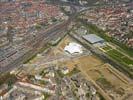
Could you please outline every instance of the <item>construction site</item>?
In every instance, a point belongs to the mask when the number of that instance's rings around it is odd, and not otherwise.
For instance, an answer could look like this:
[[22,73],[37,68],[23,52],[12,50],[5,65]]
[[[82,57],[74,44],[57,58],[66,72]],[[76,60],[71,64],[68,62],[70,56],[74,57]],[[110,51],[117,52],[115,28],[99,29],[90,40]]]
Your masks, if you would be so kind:
[[[54,65],[59,66],[65,66],[70,69],[68,70],[73,70],[74,68],[78,68],[86,77],[86,79],[91,80],[91,81],[96,87],[99,92],[106,98],[112,100],[132,100],[129,98],[132,98],[132,92],[133,90],[132,81],[120,72],[117,70],[111,65],[102,60],[98,57],[82,46],[82,53],[71,54],[65,51],[64,48],[70,43],[76,43],[80,45],[80,43],[79,43],[69,36],[64,37],[59,44],[39,54],[33,59],[28,63],[24,65],[25,67],[23,68],[27,71],[31,72],[34,74],[39,72],[45,68],[45,67]],[[128,99],[127,97],[128,95]],[[30,66],[32,67],[29,67]]]

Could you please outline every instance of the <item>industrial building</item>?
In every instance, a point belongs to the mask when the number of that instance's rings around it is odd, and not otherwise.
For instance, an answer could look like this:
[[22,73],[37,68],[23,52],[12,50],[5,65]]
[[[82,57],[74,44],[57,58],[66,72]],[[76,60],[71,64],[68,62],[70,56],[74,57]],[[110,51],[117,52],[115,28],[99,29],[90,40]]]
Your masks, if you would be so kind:
[[103,39],[100,37],[94,34],[87,34],[89,35],[85,35],[81,37],[86,40],[88,42],[92,44],[97,47],[100,47],[105,46],[105,42],[104,39]]
[[89,35],[84,35],[83,38],[87,41],[92,44],[100,43],[104,43],[104,39],[103,39],[100,37],[94,34],[87,34]]

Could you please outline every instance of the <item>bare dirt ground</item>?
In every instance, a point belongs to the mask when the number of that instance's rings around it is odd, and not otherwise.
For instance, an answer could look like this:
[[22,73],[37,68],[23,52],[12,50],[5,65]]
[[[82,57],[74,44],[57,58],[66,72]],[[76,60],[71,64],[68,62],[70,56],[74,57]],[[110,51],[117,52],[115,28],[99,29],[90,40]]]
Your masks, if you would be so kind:
[[[124,75],[123,75],[118,71],[112,67],[108,64],[103,62],[102,60],[97,57],[93,55],[83,55],[73,58],[68,59],[68,57],[66,61],[66,57],[67,57],[71,56],[64,52],[64,47],[71,42],[75,42],[73,39],[68,36],[66,36],[58,45],[52,48],[49,52],[44,55],[43,56],[34,58],[31,62],[30,60],[30,64],[43,64],[44,62],[44,65],[39,65],[33,68],[35,70],[31,71],[35,73],[38,72],[44,68],[48,66],[49,65],[45,65],[46,60],[47,62],[52,59],[54,60],[49,63],[52,64],[54,64],[58,66],[65,66],[69,68],[69,70],[71,70],[75,67],[80,67],[83,74],[86,74],[86,77],[88,77],[96,83],[105,93],[107,95],[114,100],[129,100],[124,98],[130,94],[131,95],[133,95],[132,90],[133,92],[133,83],[129,82],[128,79],[126,79]],[[56,58],[54,59],[54,57],[62,56],[63,54],[64,60],[57,60]],[[84,49],[84,52],[86,52],[88,51]]]
[[86,69],[86,72],[90,78],[91,77],[106,93],[114,100],[122,100],[122,98],[125,98],[123,97],[131,93],[133,96],[133,92],[130,91],[133,91],[133,85],[131,84],[121,76],[116,71],[112,70],[112,69],[109,64],[102,64],[104,65],[95,66],[92,68],[88,67],[88,69]]

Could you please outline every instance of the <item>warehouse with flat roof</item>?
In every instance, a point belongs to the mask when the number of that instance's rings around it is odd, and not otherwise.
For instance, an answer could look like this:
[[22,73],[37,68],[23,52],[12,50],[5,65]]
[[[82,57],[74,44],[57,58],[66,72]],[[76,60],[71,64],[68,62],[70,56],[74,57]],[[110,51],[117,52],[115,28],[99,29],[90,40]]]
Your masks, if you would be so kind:
[[103,39],[100,37],[94,34],[87,34],[89,35],[84,35],[83,38],[84,39],[90,43],[92,44],[103,43],[104,43],[104,39]]

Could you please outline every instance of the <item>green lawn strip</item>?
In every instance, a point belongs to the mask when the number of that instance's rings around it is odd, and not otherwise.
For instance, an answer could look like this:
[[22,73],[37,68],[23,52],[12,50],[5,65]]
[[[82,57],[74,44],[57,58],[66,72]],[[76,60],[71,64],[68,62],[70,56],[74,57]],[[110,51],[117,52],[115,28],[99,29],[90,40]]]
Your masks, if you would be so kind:
[[[132,54],[131,56],[133,56],[133,54],[132,50],[132,49],[127,47],[123,44],[122,44],[115,40],[111,37],[107,36],[104,31],[100,29],[93,25],[91,26],[92,25],[88,26],[92,28],[91,29],[90,31],[98,35],[106,40],[106,41],[111,42],[117,44],[121,47],[122,47],[121,52],[122,50],[125,51],[126,49],[126,53],[131,54]],[[126,59],[121,57],[125,56],[121,53],[115,50],[111,50],[107,52],[108,55],[113,58],[117,60],[117,61],[121,61],[119,62],[127,66],[129,66],[131,64],[133,64],[132,62],[133,62],[132,60],[127,57],[126,58]]]
[[[126,51],[123,49],[119,47],[117,47],[117,51],[118,50],[124,53],[129,55],[131,57],[133,57],[133,55],[127,51]],[[129,50],[129,51],[133,52],[133,49]],[[130,48],[129,47],[129,49],[130,49]],[[132,55],[130,55],[130,54],[131,54]]]
[[108,46],[106,46],[101,49],[105,49],[103,50],[108,51],[112,49],[112,47],[111,47],[107,45]]
[[118,61],[119,61],[126,64],[128,66],[131,64],[133,64],[133,60],[132,60],[125,56],[121,53],[115,50],[111,50],[107,52],[106,52],[109,56],[117,60]]
[[[111,42],[117,45],[123,49],[123,50],[120,51],[126,51],[124,52],[131,56],[133,56],[133,51],[132,53],[133,49],[132,48],[128,48],[127,46],[123,44],[111,37],[108,36],[108,34],[107,36],[103,30],[99,29],[95,26],[96,27],[91,29],[94,29],[90,31],[92,31],[96,34],[104,39],[109,42]],[[94,30],[96,31],[93,31]]]
[[[133,49],[131,48],[129,48],[125,45],[119,42],[112,37],[108,36],[106,33],[106,31],[104,31],[98,28],[97,26],[90,23],[87,23],[87,21],[81,19],[77,19],[77,21],[81,22],[81,25],[85,26],[89,31],[90,33],[95,34],[99,36],[105,40],[106,41],[117,45],[118,47],[116,48],[121,47],[119,48],[126,52],[126,54],[127,54],[132,57],[133,55],[133,51],[132,53]],[[110,59],[111,57],[113,61],[117,62],[118,65],[118,62],[121,66],[120,67],[125,71],[126,71],[127,74],[128,72],[129,77],[133,78],[133,70],[132,66],[130,66],[126,63],[124,63],[128,61],[123,62],[123,59],[122,58],[126,55],[124,55],[118,51],[118,52],[113,53],[112,51],[113,50],[109,50],[109,51],[105,53],[109,56],[110,56]],[[112,53],[108,53],[111,52],[112,52]],[[115,51],[117,51],[116,49]],[[116,53],[118,54],[115,54]]]
[[120,59],[120,58],[124,56],[124,55],[117,51],[113,49],[114,50],[111,50],[107,52],[108,54],[116,57]]
[[120,67],[122,68],[126,71],[127,71],[131,78],[132,76],[133,78],[133,70],[131,66],[129,66],[127,62],[129,62],[131,61],[127,58],[126,60],[122,58],[124,57],[120,55],[122,54],[119,55],[119,53],[117,51],[113,50],[106,52],[109,56],[123,66]]
[[116,44],[119,48],[120,46],[120,49],[123,53],[123,51],[129,55],[129,56],[133,57],[133,48],[130,48],[125,45],[126,44],[121,43],[112,37],[108,36],[106,33],[106,31],[104,31],[96,26],[96,25],[86,23],[86,22],[80,19],[78,19],[79,21],[89,29],[90,33],[96,34],[108,42],[110,42]]
[[126,64],[131,65],[132,64],[133,66],[133,60],[132,60],[127,57],[123,57],[122,59]]

